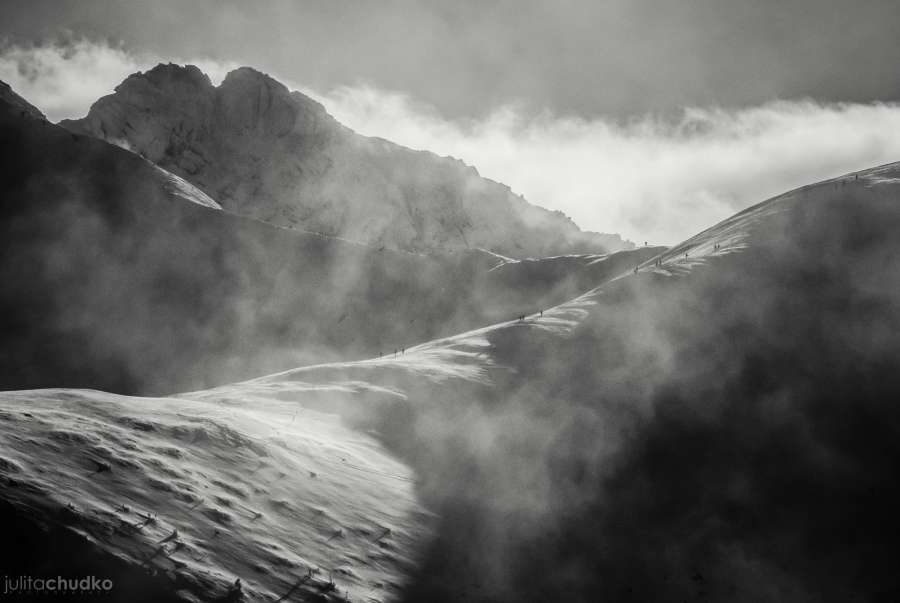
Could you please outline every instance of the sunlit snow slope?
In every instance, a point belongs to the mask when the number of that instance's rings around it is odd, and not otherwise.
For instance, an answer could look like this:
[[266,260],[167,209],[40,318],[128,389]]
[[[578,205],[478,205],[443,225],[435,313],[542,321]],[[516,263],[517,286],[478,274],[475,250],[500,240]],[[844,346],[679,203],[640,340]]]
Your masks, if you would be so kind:
[[334,596],[349,594],[356,600],[382,600],[394,593],[415,558],[416,544],[428,535],[429,518],[414,497],[411,470],[384,452],[372,436],[350,430],[337,417],[273,399],[254,399],[251,403],[197,401],[185,398],[132,398],[84,390],[37,390],[3,393],[0,416],[3,484],[3,498],[16,504],[26,515],[57,517],[90,541],[132,563],[165,572],[183,590],[201,598],[225,594],[238,577],[243,581],[243,592],[254,600],[275,599],[293,590],[295,595],[329,591],[329,579],[335,586]]

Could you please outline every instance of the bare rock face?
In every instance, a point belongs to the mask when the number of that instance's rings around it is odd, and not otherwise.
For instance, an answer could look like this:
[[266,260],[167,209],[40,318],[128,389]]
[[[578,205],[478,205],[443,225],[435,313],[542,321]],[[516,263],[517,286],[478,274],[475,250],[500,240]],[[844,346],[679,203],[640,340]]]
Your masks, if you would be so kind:
[[629,246],[619,236],[582,232],[567,216],[531,205],[506,186],[481,177],[475,169],[457,160],[402,147],[381,139],[362,137],[334,120],[321,104],[251,68],[243,67],[231,72],[217,88],[197,67],[168,64],[128,77],[113,94],[98,100],[84,119],[61,122],[64,127],[124,146],[193,183],[229,211],[286,227],[337,236],[370,245],[420,252],[482,248],[517,257],[618,250]]

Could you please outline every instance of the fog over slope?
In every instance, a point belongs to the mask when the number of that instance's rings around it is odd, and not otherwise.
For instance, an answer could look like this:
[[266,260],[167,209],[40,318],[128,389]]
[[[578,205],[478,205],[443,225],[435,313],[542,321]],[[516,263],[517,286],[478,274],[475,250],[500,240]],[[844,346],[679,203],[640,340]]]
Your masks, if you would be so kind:
[[[318,438],[293,421],[312,421],[318,412],[339,413],[347,425],[379,439],[372,460],[392,451],[415,471],[415,503],[436,513],[399,551],[404,559],[414,549],[415,567],[403,569],[402,599],[410,601],[894,601],[900,593],[892,552],[898,531],[896,472],[900,452],[897,363],[900,352],[900,291],[898,287],[900,163],[798,189],[747,210],[648,260],[611,275],[584,295],[528,316],[407,348],[405,353],[360,361],[308,366],[210,390],[181,394],[167,401],[111,400],[96,392],[44,391],[1,395],[9,408],[0,424],[5,443],[32,437],[35,452],[0,462],[5,496],[38,521],[97,532],[131,517],[110,507],[117,495],[143,509],[161,508],[160,527],[125,539],[96,540],[80,549],[117,553],[129,567],[141,561],[160,570],[153,583],[166,594],[189,584],[195,598],[214,600],[234,577],[241,577],[253,598],[285,595],[305,574],[305,567],[276,568],[260,553],[258,571],[234,551],[265,538],[274,518],[252,519],[267,494],[255,493],[247,511],[216,490],[202,500],[207,513],[195,516],[188,503],[155,502],[153,492],[130,489],[148,465],[114,437],[145,450],[149,441],[184,433],[167,424],[182,399],[195,420],[226,424],[245,450],[275,449],[282,430],[295,432],[292,444],[299,451]],[[42,459],[67,452],[75,458],[86,451],[118,464],[107,474],[66,477],[66,492],[87,493],[71,513],[53,514],[66,504],[43,484]],[[174,457],[155,467],[176,472],[164,484],[197,487],[181,473],[207,475],[235,459],[202,460],[207,444],[198,440],[183,443],[185,460]],[[95,429],[99,409],[123,430],[102,430],[85,444],[55,433],[52,412]],[[213,572],[200,578],[173,542],[158,543],[170,526],[178,527],[185,545],[211,551]],[[335,578],[337,591],[372,596],[375,578],[349,566],[353,573]],[[336,544],[321,535],[300,541],[291,555],[325,558]],[[130,406],[166,409],[158,427],[115,417]],[[211,507],[236,519],[216,542],[207,531]],[[337,508],[351,502],[339,494],[344,473],[337,460],[327,476],[337,481],[330,504]],[[311,477],[285,463],[292,484]],[[332,592],[319,580],[303,596]],[[241,473],[236,486],[252,488],[253,474]],[[382,476],[368,474],[372,489],[376,501]],[[355,561],[369,569],[379,563],[377,556]],[[301,516],[296,529],[310,530],[310,516]],[[408,501],[382,485],[387,500]],[[57,442],[58,452],[38,445],[46,439]],[[33,421],[24,437],[20,421]],[[28,418],[27,398],[36,411]],[[347,547],[362,543],[358,533]]]
[[[355,403],[341,400],[339,408],[356,423],[377,426],[385,442],[416,467],[422,499],[440,514],[438,534],[405,595],[408,601],[687,601],[890,601],[900,593],[891,550],[898,528],[895,472],[900,453],[897,364],[900,341],[899,245],[893,234],[900,224],[900,163],[798,189],[739,214],[571,302],[529,317],[409,349],[403,357],[304,368],[210,392],[207,396],[267,396],[304,402],[303,389],[314,385],[364,382]],[[405,395],[403,403],[376,388]]]
[[335,121],[319,103],[246,66],[230,72],[217,88],[196,66],[162,65],[127,78],[114,93],[95,102],[86,118],[60,122],[64,127],[126,147],[192,183],[221,203],[226,210],[286,227],[327,234],[370,245],[418,252],[484,248],[514,257],[541,256],[575,252],[588,253],[619,250],[629,246],[618,236],[582,232],[567,216],[529,204],[505,185],[480,177],[476,170],[460,161],[408,149],[381,139],[362,137]]

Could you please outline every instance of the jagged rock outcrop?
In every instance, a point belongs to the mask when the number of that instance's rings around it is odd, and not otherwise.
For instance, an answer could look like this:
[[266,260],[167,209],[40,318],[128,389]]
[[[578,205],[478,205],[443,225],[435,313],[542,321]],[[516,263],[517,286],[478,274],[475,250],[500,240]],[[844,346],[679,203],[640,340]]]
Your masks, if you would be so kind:
[[360,136],[334,120],[318,102],[247,66],[231,72],[217,88],[197,67],[168,64],[128,77],[113,94],[99,99],[84,119],[62,122],[63,127],[126,147],[197,186],[231,212],[279,225],[336,236],[374,246],[422,252],[480,247],[515,257],[618,250],[629,246],[619,236],[582,232],[567,216],[531,205],[504,185],[481,177],[475,169],[458,160],[412,150],[381,139]]

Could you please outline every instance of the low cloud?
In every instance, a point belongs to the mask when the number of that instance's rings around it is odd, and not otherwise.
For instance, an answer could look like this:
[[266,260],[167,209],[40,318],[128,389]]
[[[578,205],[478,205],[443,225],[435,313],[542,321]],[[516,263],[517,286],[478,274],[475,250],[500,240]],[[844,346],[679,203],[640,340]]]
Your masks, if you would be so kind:
[[157,56],[130,52],[122,46],[94,42],[84,39],[70,42],[59,42],[47,45],[23,46],[0,42],[0,79],[6,82],[20,95],[40,109],[53,121],[84,116],[94,101],[103,96],[112,93],[115,87],[131,74],[148,69],[161,62],[190,63],[197,65],[216,83],[238,65],[203,59],[182,59],[175,57],[161,58]]
[[635,241],[674,244],[748,206],[795,187],[882,163],[900,160],[900,106],[881,104],[822,104],[811,101],[780,101],[741,110],[687,109],[677,121],[643,117],[624,124],[600,120],[590,121],[545,115],[526,117],[514,107],[500,108],[483,120],[461,123],[444,120],[434,111],[399,93],[388,93],[369,87],[341,88],[321,98],[336,118],[364,134],[381,136],[408,146],[455,156],[475,165],[484,176],[504,182],[533,202],[565,212],[584,228],[619,233]]
[[[411,147],[457,157],[477,167],[482,175],[506,183],[534,203],[565,212],[585,229],[619,233],[635,241],[672,245],[748,206],[789,189],[840,174],[900,159],[900,106],[892,104],[823,104],[811,100],[774,102],[744,109],[694,108],[684,110],[679,118],[639,117],[625,123],[613,120],[586,120],[548,114],[529,114],[512,105],[497,108],[482,119],[463,121],[446,119],[434,109],[404,94],[357,84],[324,92],[306,89],[301,84],[283,80],[290,88],[299,89],[323,102],[336,119],[363,134],[382,137]],[[160,57],[132,53],[124,47],[82,40],[73,43],[28,47],[5,45],[0,50],[0,77],[54,120],[84,115],[93,101],[109,92],[129,74],[163,61],[197,64],[217,83],[236,63],[194,58]]]

